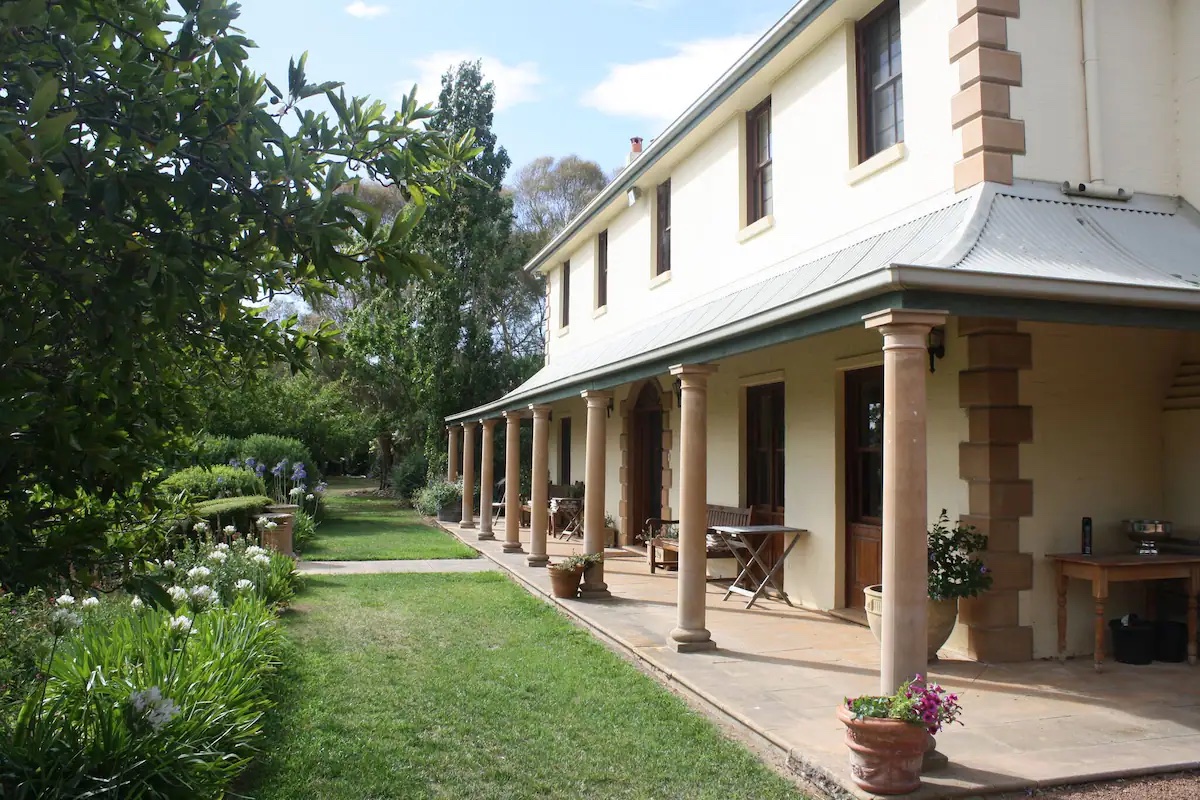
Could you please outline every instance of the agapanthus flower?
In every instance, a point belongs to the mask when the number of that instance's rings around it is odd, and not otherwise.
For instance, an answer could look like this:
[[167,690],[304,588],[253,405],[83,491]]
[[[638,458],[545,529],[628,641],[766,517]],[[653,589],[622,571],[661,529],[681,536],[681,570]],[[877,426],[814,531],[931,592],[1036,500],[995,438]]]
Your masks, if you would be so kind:
[[188,595],[187,590],[181,586],[173,585],[167,589],[167,594],[169,595],[173,602],[177,604],[185,601]]
[[253,457],[248,457],[245,461],[245,467],[248,469],[255,469],[257,465],[257,459]]
[[192,628],[192,619],[185,615],[179,615],[169,619],[167,623],[169,630],[174,633],[179,633],[186,634],[191,632]]
[[260,477],[262,477],[266,470],[266,465],[263,463],[258,463],[254,469],[255,473]]
[[263,523],[263,529],[270,531],[275,529],[278,527],[278,523],[277,523],[272,520],[268,520]]
[[180,709],[171,699],[163,697],[158,687],[154,686],[147,690],[130,693],[129,702],[136,714],[142,715],[153,730],[158,731],[175,716],[179,713]]
[[241,462],[236,458],[231,458],[228,463],[228,466],[235,468],[239,468],[241,466]]
[[255,586],[251,580],[242,578],[235,583],[235,589],[240,592],[253,591]]
[[288,463],[286,459],[282,459],[271,471],[274,476],[278,477],[282,476],[283,473],[286,468]]
[[264,553],[257,554],[252,557],[252,560],[257,563],[263,565],[270,565],[270,556],[264,552]]
[[216,484],[220,485],[225,483],[225,479],[224,476],[218,476],[216,480]]
[[197,581],[207,579],[211,574],[211,570],[203,566],[196,566],[189,570],[187,574],[190,580]]
[[69,607],[75,604],[75,599],[70,593],[64,593],[64,594],[56,598],[54,602],[57,607]]
[[130,603],[132,609],[136,612],[142,611],[144,608],[144,603],[140,597],[135,595],[131,598]]
[[225,562],[228,556],[226,552],[222,550],[214,550],[207,555],[208,559],[219,563]]
[[312,493],[310,493],[306,495],[306,501],[311,501],[315,500],[315,495]]
[[67,608],[57,608],[51,616],[51,627],[53,632],[57,635],[61,635],[82,625],[82,619],[78,614],[68,610]]
[[[263,548],[257,545],[251,545],[246,550],[246,556],[253,557],[259,555],[266,554],[267,551]],[[275,524],[270,522],[266,525],[273,525]]]
[[304,486],[295,486],[289,493],[291,497],[295,498],[299,497],[305,493]]
[[189,602],[192,607],[197,610],[201,610],[215,604],[218,600],[217,592],[207,585],[202,585],[192,588],[189,594]]
[[232,535],[237,532],[236,526],[232,525],[226,525],[223,529],[224,534]]
[[164,569],[171,570],[175,568],[176,564],[173,560],[167,559],[162,562],[162,566]]
[[81,608],[90,609],[98,607],[100,604],[99,598],[90,596],[83,599],[81,603]]
[[314,488],[314,492],[319,494],[325,492],[328,487],[327,482],[321,480]]
[[[214,545],[215,550],[220,551],[228,551],[230,548],[230,544],[223,542],[221,542]],[[233,532],[236,533],[236,531]]]
[[293,482],[301,481],[307,479],[307,473],[304,464],[301,462],[297,462],[294,466],[291,478]]
[[193,527],[194,530],[202,535],[208,533],[209,529],[208,523],[204,521],[198,521]]

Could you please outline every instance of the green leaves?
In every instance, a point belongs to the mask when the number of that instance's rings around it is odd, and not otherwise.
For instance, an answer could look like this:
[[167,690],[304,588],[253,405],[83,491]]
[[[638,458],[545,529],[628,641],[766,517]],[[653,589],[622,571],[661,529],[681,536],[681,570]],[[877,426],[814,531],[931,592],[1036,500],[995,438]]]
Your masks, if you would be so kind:
[[46,115],[57,97],[59,85],[57,79],[52,75],[46,75],[41,80],[35,92],[29,107],[28,117],[30,121],[35,123],[41,121]]

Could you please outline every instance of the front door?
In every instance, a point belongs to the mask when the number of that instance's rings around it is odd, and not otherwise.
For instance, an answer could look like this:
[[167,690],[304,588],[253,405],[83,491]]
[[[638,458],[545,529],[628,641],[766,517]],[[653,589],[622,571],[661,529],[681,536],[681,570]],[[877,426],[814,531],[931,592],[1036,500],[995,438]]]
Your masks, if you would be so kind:
[[883,420],[883,368],[877,367],[847,372],[845,381],[846,411],[845,417],[846,511],[846,607],[858,609],[864,607],[863,589],[882,581]]
[[658,387],[653,383],[647,383],[637,396],[631,416],[630,459],[630,521],[635,531],[640,534],[647,519],[662,517],[663,427],[663,410]]

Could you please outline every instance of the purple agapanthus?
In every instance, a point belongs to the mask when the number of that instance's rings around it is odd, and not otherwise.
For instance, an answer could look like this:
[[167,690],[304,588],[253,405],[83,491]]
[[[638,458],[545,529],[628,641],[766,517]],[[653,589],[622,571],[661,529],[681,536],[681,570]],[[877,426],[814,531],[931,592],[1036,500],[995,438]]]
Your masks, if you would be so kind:
[[304,480],[308,477],[303,462],[297,462],[294,466],[291,478],[292,482],[299,482]]
[[288,463],[286,459],[282,459],[271,471],[274,476],[281,477],[286,468]]
[[258,463],[255,467],[255,471],[258,476],[262,477],[266,471],[266,467],[265,463]]
[[231,458],[228,463],[228,466],[235,468],[239,468],[241,466],[241,462],[236,458]]
[[250,457],[245,460],[245,468],[252,470],[256,468],[257,461],[254,457]]
[[327,488],[328,484],[322,480],[314,487],[313,491],[319,494],[324,493]]

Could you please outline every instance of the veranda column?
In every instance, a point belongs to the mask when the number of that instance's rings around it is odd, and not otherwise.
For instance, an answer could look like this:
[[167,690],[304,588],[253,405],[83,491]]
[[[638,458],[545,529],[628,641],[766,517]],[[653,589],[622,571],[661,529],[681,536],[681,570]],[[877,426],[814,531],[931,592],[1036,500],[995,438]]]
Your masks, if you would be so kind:
[[[586,554],[603,554],[605,527],[605,486],[606,426],[609,404],[613,398],[610,391],[586,391],[581,394],[587,401],[584,518],[584,550]],[[580,596],[586,598],[603,598],[611,596],[604,578],[604,565],[602,561],[586,569],[584,576]]]
[[463,429],[463,476],[462,517],[459,528],[469,529],[475,527],[474,516],[475,464],[475,431],[478,423],[465,421],[462,425]]
[[480,519],[478,540],[494,540],[493,525],[493,510],[492,505],[494,498],[494,439],[495,419],[486,419],[481,421],[482,427],[482,450],[480,472]]
[[457,426],[452,425],[448,427],[448,455],[447,480],[452,483],[456,481],[458,477],[458,463],[459,459],[458,440],[458,431]]
[[505,465],[505,540],[501,549],[506,553],[519,553],[523,552],[520,540],[521,507],[520,502],[520,451],[521,411],[509,411],[504,413],[506,424]]
[[671,368],[671,373],[681,381],[679,551],[677,625],[671,632],[669,644],[678,652],[690,652],[714,649],[715,645],[706,626],[706,609],[707,445],[707,378],[717,369],[710,365],[679,365]]
[[878,329],[884,337],[883,504],[883,567],[882,571],[883,609],[881,628],[881,693],[892,693],[903,682],[927,671],[927,467],[926,372],[928,368],[928,338],[931,328],[944,323],[947,312],[937,312],[890,309],[863,317],[867,327]]
[[527,563],[531,566],[543,566],[549,562],[546,549],[549,520],[548,516],[549,466],[548,450],[549,442],[549,423],[550,407],[543,405],[530,405],[533,415],[533,439],[531,497],[530,501],[531,513],[531,545]]

